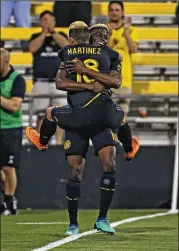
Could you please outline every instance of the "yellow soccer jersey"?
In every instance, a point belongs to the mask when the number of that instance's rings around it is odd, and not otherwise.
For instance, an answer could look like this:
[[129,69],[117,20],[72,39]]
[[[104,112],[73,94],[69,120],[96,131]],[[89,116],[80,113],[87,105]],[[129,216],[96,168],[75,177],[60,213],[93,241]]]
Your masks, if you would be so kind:
[[[124,30],[123,26],[117,29],[112,29],[112,33],[109,39],[108,44],[109,47],[116,51],[121,55],[123,59],[122,64],[122,86],[125,87],[132,87],[132,68],[131,55],[128,49],[127,43],[126,40],[123,35]],[[129,30],[132,40],[136,42],[137,43],[139,43],[138,33],[136,28],[132,26],[130,26]],[[110,29],[110,25],[108,22],[108,26]]]

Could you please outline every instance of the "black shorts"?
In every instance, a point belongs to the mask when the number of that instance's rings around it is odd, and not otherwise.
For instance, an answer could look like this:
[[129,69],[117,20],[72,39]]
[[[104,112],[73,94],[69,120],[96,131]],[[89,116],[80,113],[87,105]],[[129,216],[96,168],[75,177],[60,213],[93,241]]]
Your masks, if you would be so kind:
[[0,129],[0,168],[2,168],[4,166],[13,167],[18,168],[20,160],[20,154],[22,143],[22,128],[14,128],[12,129]]
[[[118,123],[120,120],[122,125],[122,121],[123,120],[124,116],[124,112],[120,105],[118,104],[114,105],[116,106],[116,118],[112,121],[114,121],[112,129],[113,132],[118,133],[119,129],[119,125]],[[121,117],[122,119],[121,121]]]
[[66,157],[72,155],[78,155],[84,157],[82,158],[86,158],[87,151],[88,151],[89,144],[89,140],[90,138],[92,142],[95,150],[95,155],[98,155],[98,152],[105,147],[110,146],[116,146],[115,136],[111,129],[104,129],[103,131],[99,132],[100,131],[92,132],[81,132],[77,133],[69,131],[66,131],[64,148]]
[[54,107],[51,112],[53,120],[58,124],[58,126],[66,130],[72,130],[75,132],[83,130],[87,131],[92,129],[95,128],[95,131],[102,131],[106,128],[110,128],[113,130],[117,128],[118,127],[119,128],[122,122],[124,114],[122,109],[118,110],[116,106],[112,101],[112,100],[105,95],[101,95],[100,97],[93,102],[88,106],[84,108],[84,106],[78,107],[73,107],[69,105],[63,106],[64,107],[58,106]]

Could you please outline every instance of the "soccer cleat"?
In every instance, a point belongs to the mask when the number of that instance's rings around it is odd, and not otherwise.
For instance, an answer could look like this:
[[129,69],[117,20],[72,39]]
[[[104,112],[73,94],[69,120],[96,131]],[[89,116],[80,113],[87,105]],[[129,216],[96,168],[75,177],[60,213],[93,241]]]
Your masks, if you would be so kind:
[[69,225],[69,226],[65,234],[65,235],[69,236],[74,235],[78,235],[79,233],[78,225]]
[[3,213],[4,216],[7,216],[12,215],[10,210],[6,209]]
[[18,202],[16,198],[14,197],[11,199],[13,200],[7,203],[4,203],[6,207],[3,213],[3,215],[7,216],[8,215],[16,215],[18,214],[17,207]]
[[108,220],[104,218],[104,219],[99,220],[99,219],[97,220],[94,226],[94,228],[98,230],[99,231],[110,234],[114,234],[115,233],[115,229],[111,227]]
[[46,144],[46,146],[40,144],[40,137],[39,133],[32,128],[31,127],[27,127],[25,130],[25,133],[28,140],[34,145],[39,149],[37,150],[44,151],[48,148]]
[[140,145],[138,137],[134,136],[132,138],[132,146],[133,150],[130,152],[125,154],[124,158],[128,161],[132,161],[132,160],[138,151],[140,147]]

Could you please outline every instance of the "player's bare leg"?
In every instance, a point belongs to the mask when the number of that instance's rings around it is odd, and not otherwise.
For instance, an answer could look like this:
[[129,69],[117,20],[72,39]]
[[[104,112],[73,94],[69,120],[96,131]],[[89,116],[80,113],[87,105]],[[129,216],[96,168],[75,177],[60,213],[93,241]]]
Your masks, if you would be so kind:
[[27,127],[25,133],[26,131],[26,136],[31,143],[36,146],[39,150],[43,151],[47,149],[47,147],[48,143],[51,138],[55,133],[57,128],[57,124],[53,121],[51,115],[51,111],[53,108],[54,107],[49,107],[46,112],[46,116],[43,120],[40,130],[40,135],[37,131],[30,127]]
[[101,189],[100,206],[99,215],[97,220],[95,224],[95,228],[103,232],[113,234],[115,233],[115,229],[111,227],[107,219],[107,216],[108,210],[112,201],[115,189],[116,177],[115,158],[116,160],[116,147],[112,146],[109,146],[102,149],[98,152],[98,154],[100,158],[103,169],[103,175],[101,181],[100,187]]
[[17,180],[15,168],[11,167],[8,167],[4,166],[3,169],[3,171],[5,175],[5,179],[4,188],[5,194],[10,195],[14,195],[15,193],[16,188],[17,184]]
[[40,132],[40,130],[44,117],[45,116],[39,116],[38,114],[36,124],[36,131],[39,132]]
[[17,214],[17,202],[14,196],[16,190],[17,184],[17,178],[16,171],[14,167],[3,166],[3,171],[5,175],[4,188],[4,202],[6,205],[7,209],[8,210],[4,212],[7,214],[13,214],[13,215]]
[[56,135],[55,133],[56,139],[56,144],[62,146],[64,143],[64,137],[65,131],[62,129],[58,127],[57,126]]
[[0,181],[1,183],[0,184],[1,190],[4,194],[4,188],[5,178],[6,178],[3,170],[1,170],[0,173]]
[[78,201],[80,197],[80,183],[82,179],[83,169],[84,171],[85,160],[80,156],[69,156],[68,155],[67,160],[70,166],[70,175],[68,181],[66,185],[66,197],[68,201],[68,207],[69,219],[70,221],[69,226],[67,230],[66,235],[75,235],[79,233],[78,226],[78,222],[77,218],[78,214]]

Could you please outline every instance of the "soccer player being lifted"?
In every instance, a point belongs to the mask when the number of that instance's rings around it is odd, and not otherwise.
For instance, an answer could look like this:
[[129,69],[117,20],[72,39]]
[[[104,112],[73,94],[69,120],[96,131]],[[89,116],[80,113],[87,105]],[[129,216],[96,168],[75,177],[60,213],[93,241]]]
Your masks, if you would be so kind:
[[[119,129],[117,128],[113,128],[115,133],[116,131],[118,136],[118,137],[124,148],[125,152],[124,158],[128,161],[131,161],[139,150],[139,142],[138,138],[134,136],[132,138],[131,130],[127,122],[126,117],[125,117]],[[90,44],[97,46],[101,45],[102,46],[106,46],[107,42],[109,38],[109,31],[108,27],[104,24],[96,24],[91,27],[90,28]],[[67,64],[67,69],[69,73],[73,73],[75,72],[78,74],[85,74],[92,78],[96,79],[96,72],[92,69],[88,68],[83,62],[78,59],[76,59],[76,60]]]
[[[71,168],[69,179],[66,185],[66,196],[68,200],[68,208],[70,223],[66,233],[67,235],[78,234],[78,223],[77,219],[78,207],[78,202],[80,195],[80,184],[84,167],[86,155],[89,144],[89,139],[92,140],[96,153],[100,158],[103,168],[103,173],[100,186],[101,190],[100,209],[99,216],[95,224],[95,228],[104,232],[113,234],[115,231],[110,225],[106,218],[107,214],[115,189],[115,171],[116,143],[111,128],[115,128],[122,123],[123,117],[123,110],[117,109],[112,101],[108,91],[104,91],[104,86],[109,89],[111,87],[119,88],[120,84],[120,63],[119,54],[106,47],[96,46],[89,45],[89,31],[87,26],[82,22],[76,22],[69,26],[70,45],[61,50],[59,55],[62,60],[61,70],[57,75],[56,85],[58,89],[68,91],[68,101],[71,106],[65,107],[54,107],[48,108],[46,116],[41,127],[40,136],[36,131],[31,128],[26,128],[26,137],[40,150],[45,150],[49,140],[56,130],[57,124],[66,130],[66,142],[64,147],[67,160]],[[96,69],[96,79],[103,83],[103,86],[86,75],[74,74],[69,74],[66,67],[68,62],[77,58],[81,59],[87,65]]]

